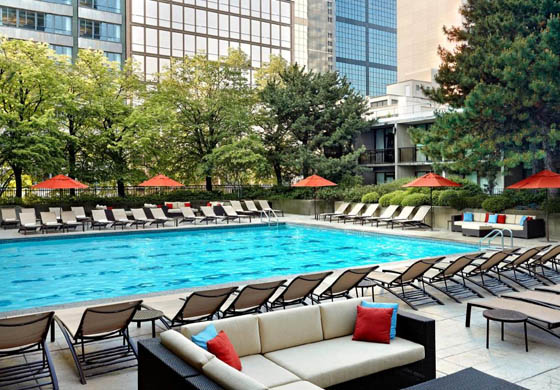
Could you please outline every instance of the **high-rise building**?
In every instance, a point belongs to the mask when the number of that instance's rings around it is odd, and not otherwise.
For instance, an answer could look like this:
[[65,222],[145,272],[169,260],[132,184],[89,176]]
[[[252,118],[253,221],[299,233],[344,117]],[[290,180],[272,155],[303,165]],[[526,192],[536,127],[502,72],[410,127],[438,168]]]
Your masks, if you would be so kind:
[[[281,56],[289,62],[293,61],[292,29],[293,5],[291,1],[273,0],[127,0],[127,39],[129,43],[127,53],[137,63],[148,80],[169,65],[171,57],[191,56],[197,53],[205,53],[211,59],[216,59],[228,53],[229,48],[240,48],[250,59],[252,69],[256,69],[269,62],[271,55]],[[250,75],[252,80],[253,70]]]
[[0,34],[9,38],[34,40],[40,42],[46,42],[58,53],[75,58],[79,48],[86,48],[102,50],[110,60],[122,62],[125,52],[125,37],[124,20],[125,0],[0,0]]

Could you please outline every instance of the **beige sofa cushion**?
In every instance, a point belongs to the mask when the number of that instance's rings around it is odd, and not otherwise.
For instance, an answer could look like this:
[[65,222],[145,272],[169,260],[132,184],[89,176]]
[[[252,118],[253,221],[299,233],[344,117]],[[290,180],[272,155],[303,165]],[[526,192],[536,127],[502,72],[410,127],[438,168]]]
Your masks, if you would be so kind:
[[262,353],[269,352],[304,344],[316,342],[323,339],[320,310],[319,306],[307,306],[287,310],[265,313],[258,316]]
[[507,214],[506,215],[505,223],[508,224],[515,224],[516,216],[517,215]]
[[481,227],[486,228],[491,227],[491,225],[487,223],[481,222],[467,222],[463,221],[461,225],[463,227],[461,228],[468,229],[477,230],[481,228]]
[[321,319],[324,339],[330,339],[349,335],[353,333],[357,311],[356,307],[360,305],[363,300],[371,301],[371,298],[357,298],[359,299],[354,299],[319,305],[321,313]]
[[289,384],[275,387],[272,387],[271,390],[321,390],[323,389],[309,382],[305,381],[297,381],[299,382],[294,382]]
[[189,340],[193,334],[197,334],[203,330],[210,324],[214,324],[218,332],[222,330],[227,334],[237,353],[241,357],[261,353],[261,348],[258,323],[257,316],[243,316],[235,317],[214,321],[195,323],[182,326],[181,331]]
[[202,368],[202,373],[215,382],[227,390],[267,390],[266,386],[262,384],[218,359],[214,358],[207,363]]
[[494,228],[499,229],[509,229],[513,231],[514,230],[523,230],[523,226],[519,225],[511,224],[488,224]]
[[298,381],[301,380],[297,376],[276,364],[270,360],[265,358],[263,355],[258,354],[256,355],[252,355],[241,358],[242,368],[242,372],[254,379],[258,382],[263,384],[267,387],[271,387],[278,386]]
[[477,212],[473,213],[473,221],[476,222],[485,222],[485,218],[486,214],[484,213]]
[[215,359],[214,355],[203,349],[198,346],[178,332],[173,330],[169,330],[160,334],[161,342],[164,346],[190,365],[199,370],[207,363],[211,360]]
[[308,344],[267,353],[264,356],[302,378],[320,387],[327,387],[365,376],[391,368],[405,365],[424,359],[424,346],[397,337],[388,344],[372,343],[351,340],[352,336],[346,336],[316,343]]

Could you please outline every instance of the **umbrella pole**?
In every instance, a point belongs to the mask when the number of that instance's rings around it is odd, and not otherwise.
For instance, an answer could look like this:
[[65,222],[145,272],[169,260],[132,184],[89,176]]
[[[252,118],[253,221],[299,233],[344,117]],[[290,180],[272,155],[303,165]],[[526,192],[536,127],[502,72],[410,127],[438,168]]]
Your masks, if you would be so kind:
[[316,203],[316,187],[314,187],[313,190],[314,209],[314,219],[317,220]]
[[433,232],[434,219],[433,206],[432,192],[433,188],[431,186],[430,188],[430,203],[431,209],[430,207],[431,219],[430,223],[431,221],[430,227]]
[[550,243],[549,228],[549,189],[546,189],[546,205],[547,203],[546,212],[546,241]]

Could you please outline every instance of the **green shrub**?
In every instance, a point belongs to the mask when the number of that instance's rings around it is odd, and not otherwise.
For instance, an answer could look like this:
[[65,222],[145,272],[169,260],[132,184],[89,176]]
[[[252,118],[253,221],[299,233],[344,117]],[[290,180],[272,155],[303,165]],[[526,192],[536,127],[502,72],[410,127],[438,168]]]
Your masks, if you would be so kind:
[[361,201],[364,203],[377,203],[380,197],[378,193],[376,192],[370,192],[362,196]]
[[398,205],[400,206],[404,198],[408,195],[406,191],[395,191],[394,193],[393,191],[390,201],[390,205]]
[[[440,196],[443,191],[441,190],[433,190],[432,193],[432,201],[434,206],[441,206],[439,199]],[[428,195],[429,197],[429,192]]]
[[429,195],[421,193],[413,193],[405,196],[401,203],[401,206],[414,206],[429,205],[430,203],[430,199]]
[[450,201],[453,199],[455,199],[461,195],[460,191],[449,189],[440,192],[438,199],[438,205],[443,206],[451,206]]
[[550,214],[556,213],[560,213],[560,198],[551,198],[553,199],[549,199],[545,200],[541,205],[541,208],[546,211]]
[[472,208],[483,208],[482,204],[489,196],[486,194],[480,194],[472,196],[466,197],[467,207]]
[[511,199],[502,195],[497,196],[488,197],[488,198],[482,202],[482,206],[485,210],[489,212],[496,213],[500,212],[512,206]]
[[467,179],[454,175],[452,175],[447,177],[448,179],[453,181],[459,184],[461,184],[461,187],[452,187],[455,188],[461,191],[465,191],[469,194],[466,196],[471,196],[483,193],[483,191],[478,184],[474,183],[471,181]]
[[378,202],[381,207],[388,207],[391,203],[391,199],[393,195],[393,193],[389,193],[389,194],[382,195],[379,199]]
[[401,190],[403,185],[407,184],[416,178],[411,177],[409,178],[403,178],[392,181],[392,182],[375,185],[372,191],[378,192],[380,195],[384,195],[399,190]]

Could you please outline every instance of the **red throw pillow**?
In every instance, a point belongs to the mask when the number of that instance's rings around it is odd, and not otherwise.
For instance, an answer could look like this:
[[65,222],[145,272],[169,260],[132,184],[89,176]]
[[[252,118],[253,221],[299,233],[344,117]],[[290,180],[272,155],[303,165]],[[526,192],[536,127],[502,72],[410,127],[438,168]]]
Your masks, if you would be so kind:
[[208,202],[206,205],[206,206],[211,207],[212,206],[211,202]]
[[506,219],[506,215],[500,215],[502,214],[498,215],[497,219],[497,223],[501,224],[505,224]]
[[168,209],[172,209],[173,208],[173,204],[171,203],[167,203],[166,206]]
[[393,312],[393,308],[366,308],[361,306],[357,306],[357,314],[354,332],[353,335],[353,340],[377,342],[389,344],[390,340],[391,321]]
[[107,206],[107,210],[111,210],[114,208],[111,206]]
[[527,217],[526,220],[527,221],[533,220],[533,218],[531,217]]
[[161,208],[164,206],[160,204],[159,205],[158,203],[157,208]]
[[215,355],[219,359],[226,363],[237,370],[241,371],[242,367],[241,362],[238,355],[230,341],[226,333],[222,329],[217,336],[207,342],[208,351]]
[[189,202],[185,202],[184,205],[186,207],[191,207],[191,203]]
[[489,213],[486,213],[485,218],[485,222],[488,222],[489,218]]

